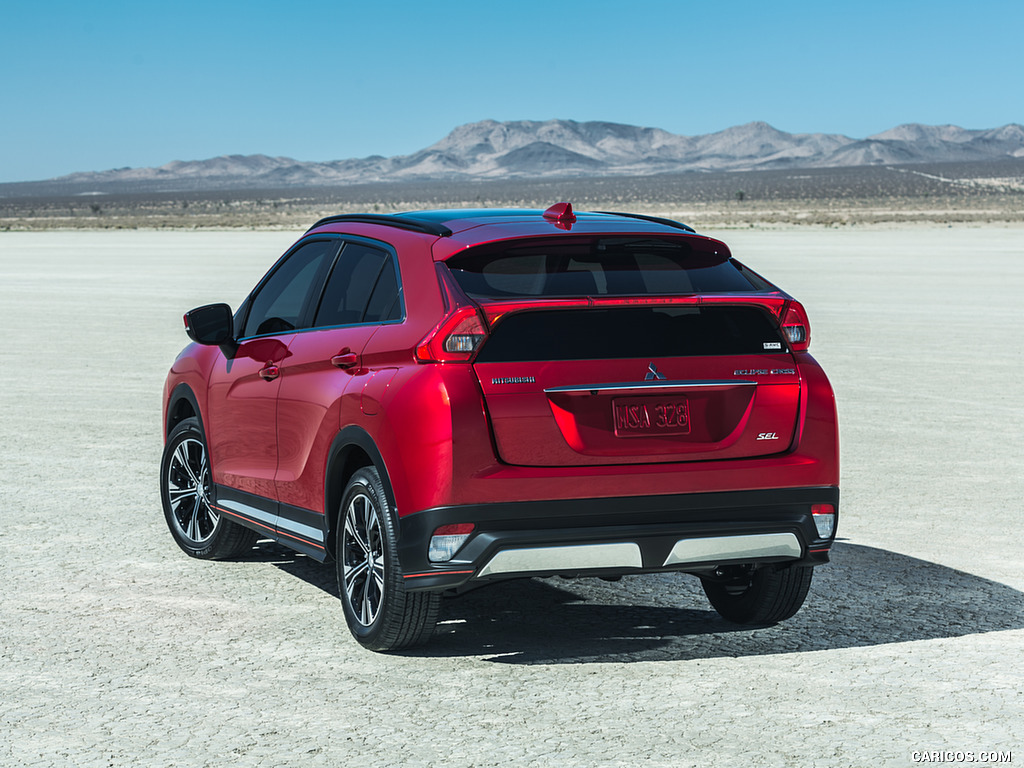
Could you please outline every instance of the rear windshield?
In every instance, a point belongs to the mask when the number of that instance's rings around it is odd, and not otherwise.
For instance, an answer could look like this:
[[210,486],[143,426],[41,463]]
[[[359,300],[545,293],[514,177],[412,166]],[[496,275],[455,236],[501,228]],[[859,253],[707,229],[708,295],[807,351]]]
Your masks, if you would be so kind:
[[687,240],[648,238],[563,238],[559,240],[510,245],[502,244],[479,247],[448,260],[447,265],[464,291],[474,298],[494,298],[552,296],[652,295],[743,292],[773,290],[773,286],[731,258],[695,248]]
[[736,355],[779,354],[787,349],[778,327],[766,312],[756,307],[718,306],[632,307],[605,309],[538,310],[509,314],[499,321],[478,354],[476,362],[506,362]]

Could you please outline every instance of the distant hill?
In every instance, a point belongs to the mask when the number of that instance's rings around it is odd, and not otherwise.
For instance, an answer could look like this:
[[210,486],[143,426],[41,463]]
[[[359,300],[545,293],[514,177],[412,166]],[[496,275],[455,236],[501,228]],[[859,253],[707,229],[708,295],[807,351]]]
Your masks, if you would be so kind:
[[499,122],[487,120],[458,127],[438,142],[411,155],[312,162],[261,155],[232,155],[197,161],[175,161],[157,168],[131,168],[79,173],[45,181],[0,185],[0,196],[110,192],[186,191],[327,186],[374,182],[518,178],[635,176],[692,171],[734,171],[982,161],[1024,157],[1024,126],[1013,124],[989,130],[969,130],[954,126],[903,125],[861,140],[837,134],[789,134],[759,121],[700,136],[682,136],[659,129],[604,122],[579,122],[564,120]]

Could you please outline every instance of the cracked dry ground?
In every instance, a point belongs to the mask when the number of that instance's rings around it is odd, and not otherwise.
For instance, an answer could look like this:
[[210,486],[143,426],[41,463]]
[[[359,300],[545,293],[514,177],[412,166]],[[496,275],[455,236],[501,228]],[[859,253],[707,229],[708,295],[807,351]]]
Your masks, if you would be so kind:
[[669,574],[620,580],[534,580],[494,586],[446,603],[433,643],[412,653],[387,656],[365,652],[347,635],[330,571],[268,542],[240,561],[213,563],[187,559],[165,531],[157,494],[160,394],[164,373],[183,343],[181,311],[209,301],[238,301],[297,233],[72,232],[0,234],[0,301],[6,322],[0,362],[3,436],[0,446],[0,583],[0,766],[324,766],[907,765],[919,750],[1010,750],[1024,760],[1024,580],[1018,524],[1024,487],[1021,325],[1024,288],[1024,228],[917,228],[903,230],[738,232],[724,234],[737,256],[803,300],[811,315],[814,352],[836,385],[843,435],[843,515],[833,564],[818,570],[805,608],[785,625],[740,629],[715,617],[695,580]]

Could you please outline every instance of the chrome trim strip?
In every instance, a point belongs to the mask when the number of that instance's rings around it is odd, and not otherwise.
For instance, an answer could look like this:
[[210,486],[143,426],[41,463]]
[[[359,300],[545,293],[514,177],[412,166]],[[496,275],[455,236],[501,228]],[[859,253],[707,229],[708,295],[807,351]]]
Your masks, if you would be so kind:
[[615,568],[643,568],[642,557],[639,545],[631,542],[501,550],[493,556],[477,575],[478,578],[492,574],[520,572],[539,572],[584,569]]
[[787,557],[798,558],[802,556],[802,548],[796,535],[792,533],[765,534],[684,539],[677,542],[664,562],[664,566],[685,563],[715,562],[723,560],[770,557]]
[[278,516],[232,499],[218,499],[216,503],[230,511],[234,511],[262,522],[267,523],[270,527],[274,527],[277,521]]
[[642,382],[631,382],[593,385],[589,386],[585,385],[563,386],[544,389],[545,394],[572,394],[597,393],[615,391],[644,391],[674,389],[718,387],[727,386],[756,386],[759,382],[748,380],[735,379],[737,380],[678,381],[653,380]]
[[323,544],[325,536],[322,530],[296,522],[283,516],[275,515],[233,499],[218,499],[217,505],[224,508],[228,511],[233,511],[265,524],[270,528],[297,534],[308,540]]
[[324,534],[322,530],[296,522],[283,516],[278,516],[277,527],[279,531],[286,531],[298,534],[311,541],[322,543],[324,542]]

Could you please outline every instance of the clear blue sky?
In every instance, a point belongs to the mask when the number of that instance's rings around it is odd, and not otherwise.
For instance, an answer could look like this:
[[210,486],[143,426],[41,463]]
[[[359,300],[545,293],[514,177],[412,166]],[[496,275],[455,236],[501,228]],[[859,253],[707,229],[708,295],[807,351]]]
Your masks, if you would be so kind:
[[488,118],[601,120],[656,127],[691,136],[758,120],[790,132],[831,132],[862,138],[908,121],[986,129],[1024,120],[1024,4],[1021,0],[804,2],[578,2],[566,0],[503,2],[362,2],[301,0],[265,2],[107,0],[91,3],[9,1],[0,16],[0,181],[37,180],[79,171],[156,165],[228,154],[267,154],[314,160],[411,153],[440,139],[456,125]]

